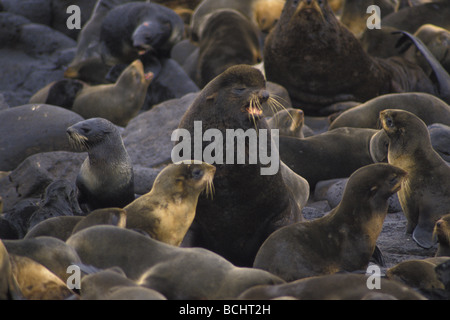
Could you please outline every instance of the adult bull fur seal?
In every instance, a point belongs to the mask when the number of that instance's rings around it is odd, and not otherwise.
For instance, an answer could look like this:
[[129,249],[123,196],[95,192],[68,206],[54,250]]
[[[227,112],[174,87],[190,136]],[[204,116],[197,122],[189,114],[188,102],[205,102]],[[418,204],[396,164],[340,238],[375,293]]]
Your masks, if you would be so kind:
[[150,192],[138,198],[124,208],[126,212],[126,228],[139,229],[147,233],[154,239],[176,246],[180,245],[194,218],[199,195],[206,189],[207,193],[212,193],[212,181],[215,171],[215,167],[206,163],[197,164],[193,162],[189,163],[172,164],[162,170],[156,179]]
[[264,66],[267,80],[283,85],[288,91],[294,104],[299,104],[304,111],[313,114],[319,114],[322,108],[331,104],[342,101],[365,101],[379,95],[394,92],[407,92],[416,91],[436,94],[436,89],[431,81],[420,67],[400,57],[391,57],[387,59],[374,58],[365,53],[359,41],[345,26],[340,23],[328,5],[327,1],[309,0],[287,0],[279,21],[266,39],[263,55],[264,59]]
[[[271,157],[275,156],[269,167],[256,158],[255,164],[250,163],[249,157],[254,155],[256,145],[250,145],[248,138],[238,148],[242,150],[245,146],[245,164],[236,164],[237,152],[238,147],[232,142],[233,159],[225,159],[223,151],[222,159],[215,158],[216,173],[214,179],[215,194],[214,199],[199,198],[196,215],[190,230],[191,240],[190,246],[200,246],[218,253],[237,265],[248,266],[252,264],[254,256],[260,245],[269,234],[280,227],[298,220],[302,218],[299,206],[289,192],[281,171],[276,169],[280,163],[271,144],[271,133],[260,109],[262,103],[271,99],[268,93],[263,75],[259,70],[247,65],[238,65],[229,68],[210,82],[197,97],[186,112],[180,122],[179,129],[193,136],[195,127],[195,121],[200,121],[203,130],[213,129],[224,137],[227,135],[226,131],[231,130],[236,134],[240,130],[255,134],[256,143],[271,150]],[[261,174],[265,169],[274,170],[276,173]],[[227,149],[225,138],[220,143],[224,150]],[[263,131],[267,134],[267,140],[260,138]],[[202,147],[202,152],[208,147],[205,141]],[[302,193],[309,194],[309,188]],[[240,137],[230,137],[234,140]],[[200,156],[195,152],[194,157]]]
[[403,170],[388,164],[372,164],[357,170],[350,177],[345,189],[343,198],[339,205],[324,217],[304,222],[295,223],[278,230],[268,237],[257,253],[253,266],[270,272],[282,278],[286,281],[291,281],[307,277],[335,273],[341,271],[354,271],[366,268],[372,255],[386,215],[388,206],[387,199],[398,190],[401,183],[406,174]]
[[101,118],[93,118],[76,123],[67,129],[68,138],[79,151],[87,151],[88,155],[81,167],[76,180],[76,184],[79,190],[79,204],[86,203],[91,210],[108,207],[117,207],[122,208],[133,201],[135,199],[134,190],[134,175],[131,160],[125,148],[118,128],[108,120]]
[[417,244],[425,248],[431,248],[435,242],[432,238],[432,234],[435,223],[441,216],[447,213],[450,206],[450,168],[446,163],[432,147],[427,127],[423,121],[413,114],[404,110],[388,109],[380,112],[380,119],[383,128],[389,138],[388,157],[388,162],[403,169],[409,173],[402,183],[402,188],[398,194],[401,206],[408,221],[406,233],[411,233]]

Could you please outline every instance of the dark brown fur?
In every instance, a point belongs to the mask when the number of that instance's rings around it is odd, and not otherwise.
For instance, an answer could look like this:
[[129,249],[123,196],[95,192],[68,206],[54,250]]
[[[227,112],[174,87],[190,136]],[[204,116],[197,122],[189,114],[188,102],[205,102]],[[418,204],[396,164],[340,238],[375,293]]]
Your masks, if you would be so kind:
[[294,103],[300,105],[302,109],[313,114],[328,105],[344,100],[365,101],[379,95],[394,92],[403,92],[418,91],[436,93],[431,81],[418,66],[398,57],[383,59],[373,58],[366,54],[357,38],[342,24],[337,19],[325,0],[321,4],[316,0],[309,1],[301,0],[296,4],[294,0],[287,0],[279,22],[266,39],[264,51],[265,70],[268,81],[275,82],[286,87]]
[[[290,197],[280,172],[274,175],[261,175],[262,164],[249,164],[247,159],[245,164],[215,164],[217,169],[214,180],[215,196],[213,200],[200,197],[198,203],[196,215],[191,230],[193,237],[192,246],[200,246],[213,251],[223,256],[234,264],[242,266],[250,266],[259,247],[268,235],[280,227],[301,219],[300,209]],[[266,101],[269,97],[264,78],[260,71],[245,65],[239,65],[230,68],[210,82],[203,90],[184,115],[178,128],[188,129],[192,136],[194,121],[202,121],[203,132],[210,128],[218,129],[223,133],[225,154],[225,129],[240,129],[247,130],[256,126],[258,130],[269,128],[264,118],[255,117],[254,123],[246,109],[252,99],[257,99],[261,103]],[[246,142],[246,156],[249,147]]]

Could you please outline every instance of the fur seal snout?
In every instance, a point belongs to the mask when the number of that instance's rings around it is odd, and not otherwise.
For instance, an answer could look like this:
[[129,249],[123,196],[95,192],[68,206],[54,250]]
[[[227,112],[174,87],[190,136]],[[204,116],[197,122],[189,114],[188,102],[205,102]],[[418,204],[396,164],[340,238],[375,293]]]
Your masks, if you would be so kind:
[[93,118],[76,123],[67,129],[67,133],[70,141],[78,151],[86,151],[88,156],[82,165],[76,180],[76,184],[79,190],[79,202],[87,204],[90,210],[108,207],[117,207],[122,208],[131,202],[135,199],[134,190],[134,175],[131,160],[124,146],[119,130],[114,124],[107,120],[102,118]]

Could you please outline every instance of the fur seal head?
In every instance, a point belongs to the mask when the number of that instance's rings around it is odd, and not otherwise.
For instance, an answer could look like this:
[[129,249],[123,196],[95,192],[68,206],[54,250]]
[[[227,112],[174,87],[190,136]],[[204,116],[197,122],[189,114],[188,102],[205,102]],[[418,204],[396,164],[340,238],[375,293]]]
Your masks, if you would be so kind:
[[[210,120],[217,124],[216,128],[221,128],[218,121],[225,123],[234,125],[235,128],[228,126],[227,129],[248,128],[250,123],[255,124],[263,115],[262,108],[262,104],[270,99],[270,93],[266,89],[266,85],[264,77],[260,71],[248,65],[238,65],[229,68],[206,85],[199,96],[192,105],[201,106],[204,117]],[[229,110],[232,108],[236,110]]]
[[436,256],[450,256],[450,214],[447,214],[443,216],[436,222],[433,233],[437,238],[439,244],[438,249]]
[[122,140],[120,132],[116,126],[108,120],[101,118],[93,118],[76,123],[67,129],[69,140],[78,151],[88,151],[88,156],[81,166],[80,171],[77,177],[76,184],[80,192],[80,202],[86,201],[91,210],[108,207],[118,207],[122,208],[134,200],[134,175],[131,160],[126,150]]
[[151,191],[135,200],[124,208],[127,213],[127,228],[139,229],[146,232],[154,239],[176,246],[180,245],[195,216],[196,208],[199,195],[206,189],[206,193],[212,195],[213,189],[213,185],[212,181],[216,168],[212,165],[205,163],[198,163],[195,161],[190,161],[183,163],[171,164],[160,172],[155,181]]

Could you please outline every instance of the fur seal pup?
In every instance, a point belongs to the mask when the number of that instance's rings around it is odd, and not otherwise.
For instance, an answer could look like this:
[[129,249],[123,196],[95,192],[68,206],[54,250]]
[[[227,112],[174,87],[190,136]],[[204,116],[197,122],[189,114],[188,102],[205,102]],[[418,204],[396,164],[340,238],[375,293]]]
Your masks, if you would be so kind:
[[44,236],[40,237],[16,240],[2,240],[5,247],[9,253],[9,254],[14,255],[27,257],[41,264],[65,282],[70,276],[66,269],[72,264],[76,264],[81,262],[80,258],[75,250],[63,241],[52,237]]
[[44,220],[37,224],[33,227],[29,229],[27,233],[25,234],[24,239],[34,238],[42,236],[47,236],[56,238],[65,241],[69,238],[75,225],[79,222],[85,217],[81,216],[58,216]]
[[75,100],[76,96],[84,87],[88,86],[88,84],[82,81],[75,79],[63,79],[61,80],[52,82],[41,89],[32,96],[29,101],[30,104],[47,104],[62,107],[66,109],[71,109]]
[[72,234],[73,234],[89,227],[97,225],[113,225],[118,227],[125,228],[126,226],[126,210],[119,208],[103,208],[101,209],[97,209],[91,212],[75,225],[72,230]]
[[100,36],[100,47],[102,57],[106,64],[111,65],[123,63],[128,64],[146,54],[150,54],[159,57],[170,57],[170,51],[175,43],[182,40],[184,32],[184,23],[180,16],[171,9],[156,3],[140,2],[132,2],[116,6],[107,13],[102,22]]
[[204,23],[199,41],[199,55],[197,63],[197,76],[196,82],[201,89],[214,78],[231,66],[240,64],[255,65],[262,61],[262,51],[260,45],[260,35],[257,28],[247,17],[235,10],[225,9],[217,10],[210,14]]
[[196,43],[200,38],[205,21],[214,11],[222,9],[232,9],[238,11],[244,15],[264,33],[268,33],[276,24],[281,14],[282,9],[284,5],[285,0],[251,0],[247,1],[235,0],[203,0],[195,9],[192,17],[190,26],[191,38]]
[[247,290],[237,298],[241,299],[260,300],[276,299],[277,297],[288,296],[303,300],[363,300],[370,299],[369,295],[376,291],[382,295],[382,300],[426,300],[426,298],[411,288],[399,282],[382,278],[380,280],[380,289],[373,290],[367,287],[368,276],[360,274],[330,274],[332,275],[316,276],[298,280],[284,284],[269,286],[256,286]]
[[72,110],[87,119],[89,118],[100,117],[108,120],[115,124],[123,127],[127,125],[130,120],[137,115],[144,103],[148,88],[153,79],[153,72],[144,73],[144,68],[141,60],[134,60],[121,74],[114,84],[109,84],[90,86],[83,88],[76,96],[74,100]]
[[172,245],[179,246],[183,240],[187,231],[191,225],[195,215],[199,194],[205,190],[212,195],[213,186],[212,182],[216,168],[208,163],[197,164],[194,162],[188,163],[172,164],[163,169],[158,175],[151,190],[144,195],[138,198],[124,208],[126,212],[126,227],[132,229],[138,229],[145,232],[155,239]]
[[399,167],[408,172],[408,176],[402,182],[402,187],[398,194],[400,203],[408,222],[406,231],[411,234],[418,245],[425,248],[431,248],[435,242],[432,238],[432,234],[435,223],[441,216],[447,213],[450,206],[450,168],[446,163],[432,147],[427,127],[421,119],[408,111],[392,109],[388,109],[380,112],[380,119],[383,129],[389,137],[388,162],[393,165]]
[[307,113],[318,115],[324,107],[340,101],[358,101],[363,102],[385,93],[418,91],[436,94],[436,89],[431,81],[420,67],[400,57],[391,57],[387,59],[381,59],[369,56],[363,49],[358,39],[337,19],[326,1],[310,0],[287,0],[279,21],[266,39],[263,53],[265,73],[268,80],[284,86],[288,91],[294,104],[298,104]]
[[17,283],[17,281],[14,276],[11,269],[11,265],[10,256],[3,243],[0,239],[0,275],[1,273],[0,282],[0,300],[9,300],[22,299],[23,296]]
[[361,270],[366,268],[373,253],[388,209],[388,198],[398,191],[406,173],[401,169],[388,164],[372,164],[359,169],[351,175],[346,186],[342,200],[339,205],[328,214],[318,219],[292,224],[276,231],[268,237],[259,250],[254,261],[254,267],[265,270],[280,277],[286,281],[290,281],[313,276],[335,273],[341,271],[352,271]]
[[267,272],[250,268],[240,268],[235,266],[221,256],[202,248],[185,248],[169,245],[138,233],[132,230],[109,226],[95,226],[77,232],[67,240],[67,244],[76,250],[84,264],[103,269],[114,267],[119,267],[129,279],[133,280],[140,286],[158,291],[169,300],[198,299],[225,299],[234,298],[252,286],[266,284],[281,284],[283,280]]
[[370,15],[367,12],[368,7],[372,5],[377,5],[380,9],[381,15],[380,19],[385,16],[395,11],[394,3],[389,0],[345,0],[343,7],[342,14],[340,21],[359,39],[363,33],[367,28],[367,20]]
[[304,138],[303,127],[304,129],[304,114],[302,110],[293,108],[287,108],[289,109],[282,110],[273,115],[271,118],[267,119],[267,123],[271,129],[279,129],[279,136],[289,136],[299,138]]
[[135,199],[134,190],[134,175],[131,160],[126,150],[122,140],[120,132],[116,126],[108,120],[101,118],[93,118],[76,123],[67,129],[67,133],[68,137],[76,150],[88,152],[88,156],[82,164],[76,180],[76,185],[79,190],[79,199],[80,205],[85,203],[91,211],[100,208],[115,207],[122,208],[133,201]]
[[[271,140],[272,135],[260,109],[261,104],[272,99],[266,89],[265,79],[260,71],[248,65],[238,65],[229,68],[206,85],[183,116],[178,128],[193,135],[196,121],[201,121],[203,132],[209,129],[213,129],[224,137],[228,136],[230,130],[254,133],[256,141],[251,142],[246,138],[239,147],[234,142],[229,148],[223,138],[220,142],[222,150],[233,148],[233,159],[224,159],[225,151],[221,159],[215,158],[216,173],[214,177],[215,199],[199,198],[196,215],[190,230],[189,245],[203,247],[219,254],[238,266],[251,266],[257,250],[267,236],[280,227],[302,219],[301,210],[289,192],[280,169],[276,170],[280,163],[279,159],[274,159],[270,165],[273,171],[268,174],[261,174],[269,168],[269,164],[263,164],[257,158],[254,164],[248,159],[257,146],[266,147],[271,156],[276,156]],[[245,146],[244,164],[237,164],[237,148],[243,150]],[[259,136],[262,129],[266,130],[267,141]],[[208,147],[205,141],[202,146],[203,151]],[[239,139],[238,135],[231,137],[233,141]],[[190,155],[182,155],[190,159]],[[197,152],[193,157],[198,157]],[[192,147],[191,141],[188,146]]]
[[[430,24],[425,24],[420,27],[414,34],[417,38],[421,40],[440,63],[447,72],[450,72],[450,56],[448,53],[450,49],[450,31],[446,29]],[[416,58],[418,63],[424,70],[429,69],[426,62],[422,61],[424,59],[418,55],[420,53],[415,53]]]
[[440,280],[435,270],[436,266],[450,260],[450,257],[432,257],[434,258],[408,260],[401,262],[386,270],[386,278],[389,279],[398,281],[416,290],[423,295],[431,299],[440,292],[444,291],[445,287],[443,283]]
[[10,255],[11,267],[14,276],[17,280],[17,283],[25,299],[32,300],[64,300],[74,295],[74,291],[73,293],[62,280],[46,268],[41,264],[27,257],[15,255]]
[[332,130],[341,127],[354,127],[379,129],[379,114],[380,112],[393,106],[397,109],[401,109],[413,113],[421,119],[428,125],[435,123],[441,123],[446,125],[450,125],[450,106],[442,100],[432,95],[425,93],[413,92],[415,93],[403,93],[387,94],[377,97],[344,112],[331,122],[328,130]]
[[49,218],[61,216],[65,216],[84,215],[78,203],[78,190],[74,184],[66,180],[56,180],[48,185],[46,189],[41,202],[39,205],[39,209],[33,213],[28,221],[28,230],[29,230],[39,223]]
[[436,257],[443,256],[450,256],[450,214],[445,214],[437,221],[434,228],[433,233],[437,238],[438,244],[438,249],[436,253]]
[[374,163],[370,151],[370,142],[372,138],[378,131],[374,129],[360,128],[339,128],[301,139],[293,137],[284,136],[280,136],[279,141],[279,149],[280,159],[292,170],[307,180],[313,190],[318,181],[340,178],[347,178],[356,170],[362,167]]
[[116,267],[103,270],[84,276],[81,281],[80,296],[82,300],[167,300],[164,296],[157,291],[139,286],[136,282],[127,278],[123,271]]

